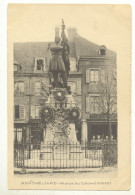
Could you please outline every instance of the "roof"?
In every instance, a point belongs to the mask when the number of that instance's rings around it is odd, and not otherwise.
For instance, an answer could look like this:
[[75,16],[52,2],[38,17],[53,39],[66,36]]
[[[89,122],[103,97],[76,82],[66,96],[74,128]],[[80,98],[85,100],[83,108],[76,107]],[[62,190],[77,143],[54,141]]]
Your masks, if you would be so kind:
[[[33,72],[36,58],[44,58],[46,59],[46,63],[49,63],[50,53],[48,48],[48,44],[52,42],[27,42],[25,43],[15,43],[14,46],[14,61],[21,65],[23,74],[24,72],[29,73]],[[70,53],[69,57],[73,58],[86,57],[92,57],[99,56],[98,51],[98,50],[100,46],[93,43],[89,41],[78,35],[77,35],[74,40],[74,42],[69,43],[70,47]],[[112,51],[107,49],[107,56],[110,57],[116,57],[116,53]]]
[[[78,36],[75,37],[75,44],[76,50],[76,54],[79,58],[80,56],[83,57],[95,57],[99,56],[99,50],[100,46],[87,40],[84,38],[78,35]],[[109,57],[116,57],[116,53],[114,51],[107,49],[106,50],[106,56]]]
[[14,46],[14,60],[18,62],[22,67],[22,71],[27,73],[31,73],[32,72],[34,68],[35,60],[37,58],[45,58],[47,56],[48,52],[48,43],[44,42],[39,43],[41,42],[35,43],[37,42],[32,42],[28,43],[29,42],[25,43],[15,43]]
[[[22,71],[24,72],[31,73],[34,68],[35,59],[38,58],[45,58],[47,62],[48,63],[50,55],[49,49],[48,48],[48,44],[52,42],[27,42],[25,43],[15,43],[14,46],[14,62],[16,62],[22,66]],[[75,44],[74,43],[70,43],[70,57],[75,58],[76,58]]]

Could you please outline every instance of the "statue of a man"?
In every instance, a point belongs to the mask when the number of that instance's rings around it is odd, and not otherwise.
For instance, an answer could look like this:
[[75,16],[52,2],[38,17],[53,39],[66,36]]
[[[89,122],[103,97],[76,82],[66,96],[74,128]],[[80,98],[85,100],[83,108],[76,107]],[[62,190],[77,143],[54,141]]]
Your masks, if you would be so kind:
[[60,44],[59,28],[56,28],[55,31],[55,42],[54,44],[50,46],[51,56],[50,62],[49,65],[49,72],[52,73],[54,81],[53,84],[54,87],[61,87],[62,85],[61,81],[60,83],[59,80],[59,73],[60,73],[62,81],[63,81],[63,86],[65,88],[67,88],[67,81],[69,73],[70,68],[69,65],[70,65],[68,56],[69,52],[69,48],[67,43],[65,41],[64,43],[63,36]]

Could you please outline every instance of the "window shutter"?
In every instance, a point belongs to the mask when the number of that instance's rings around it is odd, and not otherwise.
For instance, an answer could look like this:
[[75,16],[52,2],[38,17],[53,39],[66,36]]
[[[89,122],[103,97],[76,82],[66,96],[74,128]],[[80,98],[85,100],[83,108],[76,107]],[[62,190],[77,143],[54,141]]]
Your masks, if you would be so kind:
[[36,82],[35,85],[35,93],[38,95],[40,95],[41,89],[41,83],[40,82]]
[[19,119],[19,105],[15,105],[15,118],[18,119]]
[[34,65],[34,71],[38,70],[37,69],[37,60],[35,58],[34,62],[35,60]]
[[16,141],[16,139],[17,135],[16,128],[14,128],[14,141]]
[[36,106],[36,117],[38,118],[40,115],[41,106]]
[[21,104],[19,108],[20,110],[19,114],[20,112],[20,119],[24,119],[25,117],[25,113],[23,104],[22,106]]
[[34,118],[35,118],[35,106],[31,106],[31,117]]
[[19,88],[18,83],[17,81],[15,84],[15,92],[18,92]]
[[35,83],[32,79],[32,82],[30,83],[30,87],[29,91],[30,95],[34,95],[35,93]]
[[105,70],[102,69],[101,72],[101,82],[104,83],[105,83]]
[[90,82],[89,75],[90,77],[89,73],[89,69],[86,69],[86,83],[89,83]]
[[117,104],[115,102],[112,106],[112,112],[115,113],[116,113],[117,109]]
[[24,90],[25,94],[27,94],[28,96],[29,92],[29,81],[27,79],[24,84]]
[[80,95],[81,95],[81,80],[77,81],[77,94]]
[[90,111],[90,97],[88,96],[86,96],[86,113],[89,113]]
[[93,96],[90,96],[89,100],[90,102],[89,101],[90,107],[89,105],[90,109],[90,113],[92,114],[94,110],[93,111],[94,104],[94,100]]
[[24,93],[24,82],[19,82],[19,91],[20,93]]

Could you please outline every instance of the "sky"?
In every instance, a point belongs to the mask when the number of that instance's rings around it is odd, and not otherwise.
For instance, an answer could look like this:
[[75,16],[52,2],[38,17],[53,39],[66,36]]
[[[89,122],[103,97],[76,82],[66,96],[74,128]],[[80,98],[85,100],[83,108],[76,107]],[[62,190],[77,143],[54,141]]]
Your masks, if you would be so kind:
[[20,5],[8,5],[8,32],[12,38],[13,36],[15,42],[31,42],[54,41],[54,32],[56,26],[61,27],[61,20],[63,17],[66,27],[66,29],[70,27],[75,27],[77,30],[79,35],[94,43],[101,45],[106,45],[107,48],[117,51],[118,47],[118,42],[121,42],[127,38],[125,37],[130,35],[130,7],[127,5],[46,5],[42,4],[28,5],[18,4]]

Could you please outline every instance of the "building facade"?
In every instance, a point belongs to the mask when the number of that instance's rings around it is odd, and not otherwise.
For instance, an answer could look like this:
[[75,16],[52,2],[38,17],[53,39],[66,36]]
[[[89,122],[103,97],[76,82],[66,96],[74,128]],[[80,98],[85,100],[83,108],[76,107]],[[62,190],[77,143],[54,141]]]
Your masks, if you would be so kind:
[[[25,142],[31,144],[33,148],[37,148],[37,142],[40,146],[40,144],[43,139],[43,128],[38,122],[39,117],[42,106],[47,99],[49,90],[50,82],[50,78],[48,72],[48,68],[50,53],[48,47],[48,43],[15,43],[14,46],[14,130],[15,140],[19,140],[24,139]],[[107,120],[99,110],[98,111],[96,99],[99,94],[97,85],[101,82],[103,72],[108,64],[112,66],[116,69],[116,56],[115,52],[108,50],[104,45],[100,46],[96,45],[81,37],[77,33],[76,29],[68,29],[68,35],[70,46],[70,75],[68,79],[68,84],[71,88],[71,91],[78,106],[81,112],[82,128],[78,128],[77,132],[77,136],[79,141],[83,141],[84,139],[90,141],[93,136],[99,136],[104,137],[108,135],[107,128]],[[116,140],[117,138],[117,120],[116,115],[110,119],[112,131],[112,134]]]

